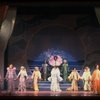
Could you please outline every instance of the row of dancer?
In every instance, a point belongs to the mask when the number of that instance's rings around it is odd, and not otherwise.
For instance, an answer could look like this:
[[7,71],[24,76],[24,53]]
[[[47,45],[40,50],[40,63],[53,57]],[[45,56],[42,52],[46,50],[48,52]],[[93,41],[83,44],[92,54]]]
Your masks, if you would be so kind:
[[[76,69],[77,68],[73,68],[73,69],[69,76],[68,77],[69,81],[70,79],[72,83],[71,86],[70,90],[75,90],[73,91],[78,90],[78,82],[79,80],[83,80],[84,86],[83,87],[84,91],[92,91],[96,94],[100,94],[100,74],[99,65],[96,65],[96,67],[92,74],[91,75],[90,69],[87,65],[84,69],[84,71],[81,77],[80,75]],[[63,80],[63,79],[60,75],[60,71],[58,66],[54,66],[51,71],[51,75],[48,79],[50,82],[51,80],[51,88],[50,86],[51,91],[61,91],[59,82]],[[67,90],[69,89],[68,87]]]
[[[16,73],[16,68],[14,67],[13,66],[11,63],[7,69],[7,72],[5,78],[7,80],[8,84],[8,93],[14,93],[15,91],[15,80],[17,80],[18,78],[19,82],[18,87],[18,91],[23,91],[21,92],[26,91],[26,80],[30,79],[30,76],[29,78],[25,67],[23,66],[21,66],[20,70],[17,76]],[[48,78],[49,81],[51,81],[51,91],[62,91],[60,90],[59,81],[62,81],[63,80],[61,76],[60,78],[60,71],[58,67],[56,66],[52,68],[51,73],[51,77]],[[35,68],[31,76],[31,79],[33,79],[33,87],[35,91],[39,91],[38,82],[40,79],[41,81],[41,73],[38,67],[35,67]]]
[[37,85],[38,79],[41,79],[41,74],[38,68],[39,67],[35,67],[35,69],[32,74],[30,79],[30,76],[29,78],[25,67],[23,66],[20,67],[20,70],[17,76],[16,71],[16,69],[11,63],[7,69],[7,72],[5,78],[3,79],[6,79],[8,84],[7,83],[8,87],[7,85],[8,89],[7,88],[9,94],[10,93],[14,93],[15,91],[15,80],[19,80],[18,88],[18,92],[19,91],[25,92],[26,90],[26,80],[31,79],[33,79],[33,87],[35,91],[38,91],[38,83]]
[[[25,67],[23,66],[20,67],[20,70],[17,76],[16,71],[16,69],[11,63],[8,68],[7,66],[7,71],[6,75],[4,79],[6,79],[8,84],[7,83],[8,87],[7,85],[8,89],[7,88],[9,94],[10,93],[14,93],[15,91],[15,80],[19,80],[18,89],[18,91],[26,91],[26,80],[30,79],[30,76],[29,78]],[[51,77],[48,78],[49,81],[51,81],[51,88],[50,86],[51,91],[62,91],[60,90],[59,81],[61,81],[63,80],[62,77],[60,77],[60,71],[58,67],[56,66],[52,68],[51,73]],[[33,87],[35,91],[39,91],[38,84],[38,80],[41,80],[41,73],[38,67],[35,67],[35,68],[31,76],[31,79],[33,79]]]
[[[79,74],[76,69],[77,68],[74,68],[68,77],[68,79],[72,81],[72,85],[70,89],[69,87],[68,89],[73,90],[78,90],[78,84],[77,84],[80,79],[84,80],[84,90],[91,90],[91,89],[93,90],[95,94],[100,94],[100,76],[99,65],[96,65],[96,69],[93,71],[92,75],[91,75],[89,67],[85,67],[84,74],[83,72],[82,78]],[[18,90],[22,91],[26,91],[26,79],[30,79],[29,78],[27,74],[27,72],[24,66],[21,66],[21,68],[17,76],[16,73],[16,68],[11,64],[7,69],[7,71],[5,79],[7,80],[8,84],[8,92],[13,92],[14,94],[15,88],[14,84],[15,85],[14,81],[17,79],[19,79],[19,81]],[[59,82],[63,80],[63,79],[60,75],[60,71],[58,66],[54,66],[51,71],[51,75],[48,79],[50,82],[51,80],[51,88],[50,86],[51,91],[61,91]],[[41,74],[38,67],[35,67],[35,69],[32,74],[31,79],[33,79],[33,86],[35,91],[39,91],[38,86],[38,80],[41,80]]]
[[73,68],[73,69],[69,76],[68,75],[68,79],[72,82],[71,87],[66,90],[75,90],[73,91],[78,90],[78,82],[79,80],[83,80],[84,85],[83,86],[84,91],[93,91],[95,95],[96,94],[100,94],[100,74],[99,65],[97,64],[94,71],[93,72],[93,73],[90,72],[90,68],[86,66],[84,69],[84,71],[82,75],[83,76],[80,76],[76,69],[77,68]]

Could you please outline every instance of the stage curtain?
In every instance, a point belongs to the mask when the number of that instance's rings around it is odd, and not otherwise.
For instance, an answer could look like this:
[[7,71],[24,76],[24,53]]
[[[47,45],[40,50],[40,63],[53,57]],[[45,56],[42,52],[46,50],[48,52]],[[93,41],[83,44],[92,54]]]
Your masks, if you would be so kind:
[[0,29],[2,24],[2,23],[6,17],[8,10],[8,5],[4,4],[1,4],[0,7]]

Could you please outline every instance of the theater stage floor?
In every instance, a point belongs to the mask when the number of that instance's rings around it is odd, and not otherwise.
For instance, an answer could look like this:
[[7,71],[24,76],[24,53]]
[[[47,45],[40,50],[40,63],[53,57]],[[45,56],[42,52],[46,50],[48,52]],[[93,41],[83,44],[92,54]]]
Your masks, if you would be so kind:
[[[94,95],[92,91],[88,92],[90,91],[63,91],[59,92],[45,91],[30,91],[22,92],[16,91],[15,94],[11,95],[14,96],[96,96],[98,95]],[[1,97],[2,96],[9,96],[9,95],[6,91],[2,91]]]

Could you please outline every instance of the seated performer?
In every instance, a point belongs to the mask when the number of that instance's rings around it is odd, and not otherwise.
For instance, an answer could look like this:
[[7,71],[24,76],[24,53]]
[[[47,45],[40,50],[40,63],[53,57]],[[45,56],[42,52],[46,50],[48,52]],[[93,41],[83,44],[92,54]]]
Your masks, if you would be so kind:
[[78,81],[80,78],[80,76],[76,69],[77,68],[73,68],[73,69],[69,76],[68,77],[69,80],[72,81],[71,87],[66,90],[70,90],[77,91],[78,89]]
[[24,66],[21,66],[20,71],[18,74],[17,78],[19,78],[19,80],[18,91],[24,92],[22,91],[26,92],[26,80],[28,77],[26,70]]
[[33,85],[34,91],[39,91],[38,84],[38,80],[41,80],[41,74],[38,67],[35,67],[34,71],[33,72],[31,77],[33,80]]

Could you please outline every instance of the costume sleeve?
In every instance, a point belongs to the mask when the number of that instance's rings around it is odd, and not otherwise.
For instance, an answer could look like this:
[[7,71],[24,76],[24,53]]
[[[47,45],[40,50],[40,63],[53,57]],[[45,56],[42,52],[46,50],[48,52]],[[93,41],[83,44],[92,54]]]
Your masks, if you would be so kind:
[[91,80],[95,80],[94,79],[96,75],[96,71],[93,71],[91,78]]
[[22,71],[20,71],[17,76],[17,78],[20,76],[21,72]]
[[68,77],[69,80],[72,80],[73,74],[73,73],[72,71]]
[[28,77],[27,71],[26,73],[25,71],[25,76]]
[[76,74],[77,72],[76,76],[77,74],[76,79],[77,80],[79,80],[81,78],[79,73],[78,72],[77,70]]
[[41,74],[39,70],[39,79],[41,79]]
[[98,74],[99,77],[99,81],[100,79],[100,72],[99,70],[99,76]]
[[58,81],[62,81],[63,80],[61,76],[60,78],[60,70],[58,68],[57,73],[57,77]]
[[83,72],[82,78],[83,80],[85,76],[85,72]]
[[48,81],[51,81],[53,79],[50,77],[48,77]]
[[34,76],[34,70],[31,77],[33,80]]

